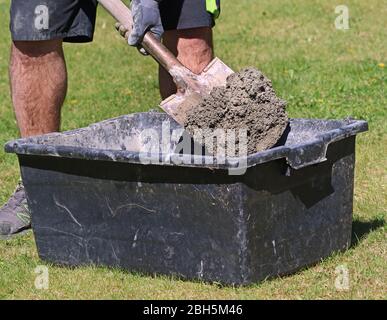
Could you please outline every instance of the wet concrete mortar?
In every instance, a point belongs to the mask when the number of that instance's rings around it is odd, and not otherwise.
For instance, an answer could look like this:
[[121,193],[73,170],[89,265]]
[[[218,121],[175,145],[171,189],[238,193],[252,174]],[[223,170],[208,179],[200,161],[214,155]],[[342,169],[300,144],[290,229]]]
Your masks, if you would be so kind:
[[[276,144],[287,127],[288,121],[288,116],[286,110],[286,102],[278,97],[273,88],[271,80],[266,77],[262,72],[254,68],[249,67],[231,75],[227,79],[227,83],[225,87],[217,87],[212,90],[210,94],[204,96],[202,102],[187,114],[187,118],[184,124],[187,131],[193,135],[195,140],[208,141],[209,136],[214,134],[217,129],[221,129],[225,132],[235,132],[236,153],[240,150],[239,142],[238,133],[240,129],[247,131],[247,155],[271,148]],[[225,151],[227,148],[227,142],[223,146]],[[198,135],[198,129],[203,130]],[[209,150],[215,152],[216,148]],[[217,140],[213,140],[215,146]]]

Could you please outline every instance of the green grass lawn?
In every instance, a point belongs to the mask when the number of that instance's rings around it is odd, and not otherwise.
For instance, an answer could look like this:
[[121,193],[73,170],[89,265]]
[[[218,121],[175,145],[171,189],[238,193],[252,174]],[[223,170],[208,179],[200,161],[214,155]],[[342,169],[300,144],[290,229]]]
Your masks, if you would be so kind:
[[[369,121],[370,131],[358,136],[354,208],[353,245],[347,252],[331,256],[315,266],[286,277],[270,280],[244,288],[220,287],[216,285],[178,280],[168,277],[152,277],[99,267],[66,268],[49,265],[50,279],[50,290],[36,290],[34,284],[35,279],[34,268],[44,263],[38,257],[32,233],[9,241],[0,241],[0,298],[11,299],[15,298],[50,299],[60,298],[157,299],[317,299],[387,299],[387,252],[386,229],[387,203],[386,186],[387,122],[386,65],[387,43],[386,39],[387,7],[382,0],[346,0],[350,13],[350,29],[345,31],[334,29],[335,7],[343,2],[329,0],[307,1],[238,0],[224,2],[222,15],[215,30],[216,53],[235,70],[254,65],[271,78],[278,94],[288,101],[288,111],[292,117],[319,118],[343,118],[349,116]],[[105,119],[133,112],[145,111],[158,105],[159,99],[156,65],[150,58],[141,57],[136,50],[127,47],[115,32],[112,19],[99,9],[95,39],[92,44],[65,45],[69,77],[69,91],[63,110],[63,130],[77,128]],[[8,68],[10,37],[8,30],[8,16],[9,0],[0,0],[0,145],[16,137],[18,133],[9,95]],[[0,151],[0,204],[4,203],[12,192],[19,177],[17,157]],[[349,290],[340,291],[335,288],[335,268],[343,264],[349,269],[350,283]]]

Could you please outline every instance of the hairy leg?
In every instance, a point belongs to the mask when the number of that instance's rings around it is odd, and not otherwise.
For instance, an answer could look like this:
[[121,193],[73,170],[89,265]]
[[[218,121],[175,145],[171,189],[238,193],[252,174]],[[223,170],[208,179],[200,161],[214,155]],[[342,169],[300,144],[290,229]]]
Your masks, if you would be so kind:
[[[200,27],[202,28],[197,28],[181,30],[172,30],[164,32],[163,41],[164,45],[173,53],[177,56],[178,60],[185,66],[193,72],[197,74],[201,73],[204,68],[210,63],[213,58],[213,48],[212,29],[209,27]],[[160,66],[159,72],[160,93],[163,99],[168,97],[176,92],[176,87],[170,75]]]
[[65,62],[62,45],[62,40],[50,40],[48,41],[17,41],[13,42],[11,50],[10,77],[12,100],[17,121],[21,136],[25,137],[59,131],[60,125],[60,113],[67,89],[67,75]]

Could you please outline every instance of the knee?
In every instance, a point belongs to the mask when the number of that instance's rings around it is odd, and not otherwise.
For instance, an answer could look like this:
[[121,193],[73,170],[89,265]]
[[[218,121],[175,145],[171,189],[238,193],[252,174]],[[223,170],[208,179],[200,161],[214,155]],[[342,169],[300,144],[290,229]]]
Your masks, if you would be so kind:
[[194,73],[199,73],[206,67],[213,57],[213,46],[212,29],[208,27],[201,28],[196,28],[181,30],[167,31],[164,36],[164,42],[171,51],[176,54],[179,60]]
[[52,54],[57,54],[62,55],[62,39],[57,40],[37,41],[13,41],[12,46],[12,56],[18,58],[22,61],[28,61],[28,60]]

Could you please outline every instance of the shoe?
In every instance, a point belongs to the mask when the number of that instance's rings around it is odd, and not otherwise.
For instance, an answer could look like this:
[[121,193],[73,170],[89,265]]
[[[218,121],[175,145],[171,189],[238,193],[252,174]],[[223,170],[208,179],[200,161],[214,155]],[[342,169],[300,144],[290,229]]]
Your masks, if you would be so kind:
[[8,201],[4,206],[0,208],[0,238],[7,239],[15,235],[17,235],[31,228],[31,218],[27,202],[23,184],[20,181],[15,191]]

